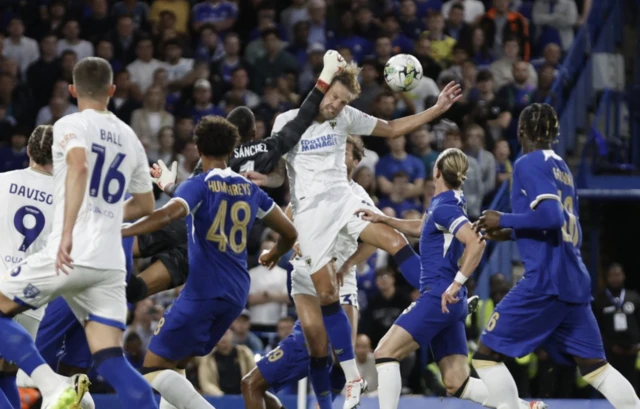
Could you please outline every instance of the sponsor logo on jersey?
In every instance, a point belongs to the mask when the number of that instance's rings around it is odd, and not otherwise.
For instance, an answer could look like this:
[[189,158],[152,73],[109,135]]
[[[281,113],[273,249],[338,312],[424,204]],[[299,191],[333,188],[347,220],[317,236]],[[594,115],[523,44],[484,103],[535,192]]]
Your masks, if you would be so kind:
[[252,157],[259,153],[264,153],[268,152],[267,144],[262,143],[248,146],[240,146],[234,150],[234,158],[243,158]]
[[24,288],[23,293],[24,297],[28,299],[32,299],[36,297],[40,294],[40,290],[32,284],[29,284]]
[[328,135],[324,135],[320,137],[314,139],[308,140],[301,140],[300,142],[301,148],[301,152],[303,152],[320,149],[328,147],[337,146],[337,134],[330,134]]
[[76,138],[76,134],[72,133],[68,133],[66,134],[65,134],[59,144],[61,148],[64,148],[70,139]]

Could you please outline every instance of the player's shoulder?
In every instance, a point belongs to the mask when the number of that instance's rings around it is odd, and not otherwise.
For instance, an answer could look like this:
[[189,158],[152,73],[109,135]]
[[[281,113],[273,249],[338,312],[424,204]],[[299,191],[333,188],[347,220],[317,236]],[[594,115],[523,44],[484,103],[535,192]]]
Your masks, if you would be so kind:
[[439,194],[433,198],[430,208],[430,212],[437,213],[447,213],[452,211],[463,210],[466,203],[466,200],[462,191],[460,190],[450,190]]
[[77,111],[79,112],[72,113],[64,116],[56,121],[53,125],[54,129],[66,126],[73,126],[77,128],[85,127],[89,120],[86,117],[85,111]]
[[286,120],[287,122],[292,119],[296,116],[299,110],[300,109],[292,109],[281,113],[277,115],[276,120]]
[[563,166],[564,160],[556,153],[552,150],[537,150],[523,155],[515,161],[514,167],[521,168],[519,169],[525,168],[529,171],[541,171],[551,169],[555,165]]
[[350,181],[350,185],[353,192],[355,194],[359,197],[364,198],[370,200],[370,196],[363,187],[354,181],[352,181],[354,180]]

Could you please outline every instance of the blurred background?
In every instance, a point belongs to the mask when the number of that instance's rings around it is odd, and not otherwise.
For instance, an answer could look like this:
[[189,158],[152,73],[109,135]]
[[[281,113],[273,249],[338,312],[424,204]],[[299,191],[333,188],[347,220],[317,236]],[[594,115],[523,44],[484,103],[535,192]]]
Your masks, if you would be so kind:
[[[433,196],[432,168],[440,151],[450,147],[462,148],[470,157],[470,174],[464,188],[471,220],[488,207],[508,212],[511,171],[520,151],[516,133],[518,114],[531,102],[548,102],[559,112],[561,134],[555,149],[573,169],[581,201],[582,253],[592,278],[595,312],[601,327],[608,358],[639,390],[640,342],[640,259],[636,255],[640,190],[640,159],[638,34],[639,0],[170,0],[1,0],[0,6],[0,172],[27,167],[26,139],[36,125],[49,124],[79,109],[67,91],[75,62],[87,56],[100,56],[112,64],[117,90],[109,109],[133,128],[146,149],[150,161],[179,162],[179,180],[189,177],[199,157],[191,136],[195,123],[205,115],[223,115],[243,104],[256,114],[258,138],[268,137],[275,115],[298,106],[321,72],[323,52],[332,48],[360,65],[362,93],[352,106],[385,120],[424,111],[432,105],[443,85],[453,80],[463,85],[464,100],[429,126],[391,141],[365,136],[366,156],[353,175],[386,214],[404,218],[420,218]],[[193,362],[187,376],[207,396],[239,395],[241,376],[292,330],[296,310],[286,300],[286,270],[292,268],[285,258],[273,272],[255,264],[260,250],[273,246],[277,235],[257,223],[250,235],[251,295],[246,309],[212,353]],[[418,296],[405,281],[388,255],[380,251],[358,268],[361,323],[356,349],[358,363],[375,396],[377,384],[372,351],[399,314]],[[468,318],[467,333],[471,353],[495,305],[522,276],[523,268],[514,243],[491,244],[468,287],[482,299],[478,313]],[[578,376],[576,368],[555,365],[543,349],[508,363],[523,398],[597,398],[597,393]],[[124,340],[130,362],[139,367],[158,320],[180,289],[153,296],[136,305]],[[441,397],[445,392],[428,350],[422,350],[402,363],[404,393]],[[395,94],[385,85],[381,71],[389,57],[399,53],[413,54],[420,60],[425,74],[416,90]],[[606,290],[618,291],[626,287],[627,330],[615,331]],[[268,192],[282,207],[288,203],[288,185]],[[111,393],[110,388],[94,375],[92,393]],[[26,408],[37,407],[35,391],[22,390]],[[162,206],[169,198],[157,190],[157,205]],[[297,384],[284,393],[298,394]],[[146,266],[145,260],[137,263],[138,272]]]

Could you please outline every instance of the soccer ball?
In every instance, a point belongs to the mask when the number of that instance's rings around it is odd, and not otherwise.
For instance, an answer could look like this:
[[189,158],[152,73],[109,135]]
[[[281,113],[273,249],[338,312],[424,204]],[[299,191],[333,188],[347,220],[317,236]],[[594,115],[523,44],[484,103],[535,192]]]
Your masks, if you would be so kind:
[[414,56],[406,54],[398,54],[389,59],[384,68],[384,79],[392,90],[404,92],[411,91],[417,87],[423,75],[423,69],[419,61]]

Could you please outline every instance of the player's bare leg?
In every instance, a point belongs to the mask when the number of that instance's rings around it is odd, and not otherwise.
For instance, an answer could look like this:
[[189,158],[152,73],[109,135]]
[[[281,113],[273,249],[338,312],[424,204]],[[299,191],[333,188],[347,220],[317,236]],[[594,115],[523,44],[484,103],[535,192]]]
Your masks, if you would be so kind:
[[242,380],[241,384],[241,388],[244,399],[246,409],[282,409],[283,406],[280,400],[274,395],[267,391],[270,387],[262,375],[258,367],[254,367]]
[[585,380],[601,393],[602,393],[615,409],[640,409],[640,400],[636,394],[630,382],[623,376],[605,360],[599,359],[589,359],[573,357],[580,370],[580,372]]
[[195,389],[191,383],[180,372],[180,368],[185,361],[171,360],[161,357],[150,351],[147,351],[143,364],[143,373],[145,378],[156,391],[169,403],[178,409],[211,409],[213,408]]

